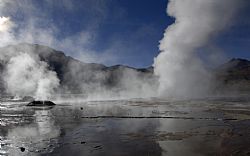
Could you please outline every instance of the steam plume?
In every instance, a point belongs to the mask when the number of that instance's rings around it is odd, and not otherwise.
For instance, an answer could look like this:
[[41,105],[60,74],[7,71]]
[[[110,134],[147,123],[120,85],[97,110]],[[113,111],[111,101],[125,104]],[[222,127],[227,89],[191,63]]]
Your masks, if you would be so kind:
[[191,0],[193,1],[185,0],[170,0],[168,4],[167,11],[168,15],[175,18],[175,22],[167,28],[164,34],[164,38],[160,42],[159,48],[161,52],[154,60],[154,72],[159,78],[160,85],[159,89],[159,93],[161,96],[176,97],[191,97],[200,96],[207,93],[209,89],[210,75],[203,65],[201,60],[197,57],[197,48],[204,46],[215,36],[230,25],[231,19],[239,7],[239,1],[231,0]]
[[12,21],[11,21],[9,17],[0,17],[0,32],[5,32],[11,29],[14,25]]
[[35,57],[33,55],[33,57],[29,54],[28,53],[20,52],[17,56],[12,56],[8,62],[4,76],[4,79],[6,83],[7,91],[13,95],[20,96],[26,96],[28,95],[36,98],[37,99],[44,100],[48,98],[54,91],[59,85],[59,81],[57,77],[55,72],[48,70],[48,66],[47,63],[39,60]]

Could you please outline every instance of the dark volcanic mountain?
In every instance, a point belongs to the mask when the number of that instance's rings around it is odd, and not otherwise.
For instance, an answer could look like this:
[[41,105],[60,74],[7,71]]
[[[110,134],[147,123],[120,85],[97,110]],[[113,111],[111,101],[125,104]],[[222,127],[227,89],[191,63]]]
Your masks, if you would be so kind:
[[[0,72],[2,73],[4,69],[6,62],[6,58],[4,54],[8,55],[12,55],[12,53],[20,52],[33,53],[39,56],[40,60],[48,63],[50,69],[56,72],[58,77],[60,81],[60,92],[65,93],[80,93],[93,92],[106,90],[111,91],[117,92],[123,90],[128,90],[131,88],[139,92],[145,89],[150,86],[150,87],[158,85],[155,76],[153,76],[153,67],[138,69],[121,65],[117,65],[109,67],[101,64],[89,63],[84,63],[69,56],[66,56],[63,52],[55,50],[46,46],[39,45],[35,44],[30,44],[22,43],[22,44],[6,46],[7,47],[0,48],[0,53],[3,55],[0,61]],[[3,90],[3,83],[1,80],[1,87]]]
[[235,91],[246,92],[250,92],[250,61],[243,59],[236,58],[232,59],[228,62],[222,65],[218,68],[215,71],[217,80],[218,88],[218,89],[223,88],[224,91]]

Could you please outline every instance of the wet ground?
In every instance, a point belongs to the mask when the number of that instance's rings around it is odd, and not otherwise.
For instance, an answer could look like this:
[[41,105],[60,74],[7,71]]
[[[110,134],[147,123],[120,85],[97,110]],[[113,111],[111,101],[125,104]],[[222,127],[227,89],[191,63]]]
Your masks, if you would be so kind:
[[179,156],[228,155],[250,155],[250,98],[246,97],[233,97],[229,98],[211,98],[199,100],[170,101],[155,99],[142,99],[103,101],[80,102],[57,102],[57,105],[53,107],[28,107],[24,105],[29,102],[2,101],[0,105],[0,155],[61,155],[112,156]]

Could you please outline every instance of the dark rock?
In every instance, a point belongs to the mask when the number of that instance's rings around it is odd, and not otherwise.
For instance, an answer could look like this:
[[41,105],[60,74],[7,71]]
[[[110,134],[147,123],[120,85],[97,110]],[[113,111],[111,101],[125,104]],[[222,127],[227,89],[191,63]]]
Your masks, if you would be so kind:
[[33,101],[29,103],[28,102],[27,106],[52,106],[57,105],[51,101]]
[[96,145],[98,146],[94,146],[94,148],[102,148],[102,146],[100,145]]
[[24,147],[20,147],[21,152],[24,152],[25,150],[25,148]]

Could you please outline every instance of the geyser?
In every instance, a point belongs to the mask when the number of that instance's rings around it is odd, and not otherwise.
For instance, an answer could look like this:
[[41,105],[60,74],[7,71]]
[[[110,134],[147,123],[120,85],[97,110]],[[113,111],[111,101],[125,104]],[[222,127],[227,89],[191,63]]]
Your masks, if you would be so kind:
[[168,15],[175,18],[175,22],[166,29],[163,38],[160,42],[159,49],[161,53],[154,59],[154,72],[159,78],[159,96],[180,98],[199,97],[206,94],[210,88],[211,76],[204,66],[201,59],[200,60],[197,54],[197,49],[204,46],[215,36],[221,31],[230,26],[231,19],[239,7],[239,1],[233,0],[194,0],[190,1],[184,0],[170,0],[168,4],[167,11]]
[[19,97],[30,96],[34,97],[37,100],[45,100],[49,99],[54,92],[54,91],[59,85],[59,80],[57,77],[56,73],[53,71],[49,70],[47,63],[43,61],[40,61],[39,57],[27,52],[14,52],[13,54],[7,57],[4,58],[7,63],[6,69],[5,69],[3,78],[6,84],[6,86],[7,92],[11,94]]

